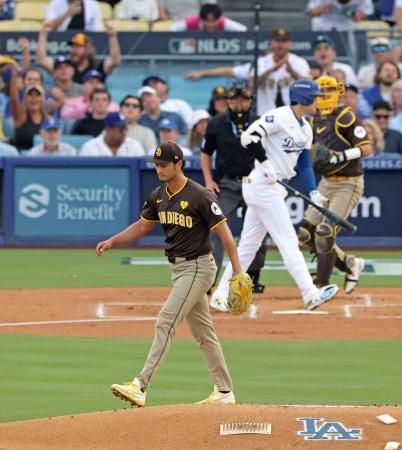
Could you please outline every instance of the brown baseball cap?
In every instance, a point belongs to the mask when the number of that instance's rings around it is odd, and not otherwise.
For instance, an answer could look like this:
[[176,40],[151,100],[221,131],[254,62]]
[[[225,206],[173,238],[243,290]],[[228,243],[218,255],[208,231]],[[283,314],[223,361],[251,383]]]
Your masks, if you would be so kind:
[[176,144],[172,142],[167,142],[156,147],[153,158],[149,159],[148,162],[155,163],[159,163],[166,164],[172,162],[176,162],[183,159],[183,153],[180,147]]
[[215,99],[227,98],[227,89],[223,86],[216,86],[212,91],[212,98]]
[[272,41],[273,40],[280,41],[289,41],[291,40],[291,36],[289,31],[285,28],[281,27],[278,27],[278,28],[274,30],[271,36]]
[[69,45],[77,45],[84,46],[91,42],[90,38],[83,33],[76,33],[69,42]]

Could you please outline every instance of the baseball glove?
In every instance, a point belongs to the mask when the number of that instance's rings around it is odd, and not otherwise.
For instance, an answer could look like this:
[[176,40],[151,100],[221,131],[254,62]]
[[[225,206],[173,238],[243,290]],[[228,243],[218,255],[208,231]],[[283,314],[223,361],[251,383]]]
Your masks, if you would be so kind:
[[234,315],[240,315],[249,308],[252,302],[252,289],[253,283],[251,277],[247,273],[243,272],[233,276],[229,281],[229,294],[227,304],[228,308],[228,312]]
[[315,143],[314,146],[314,170],[318,173],[323,175],[327,175],[333,173],[339,169],[339,164],[343,162],[343,153],[334,151],[330,149],[325,145],[321,143]]

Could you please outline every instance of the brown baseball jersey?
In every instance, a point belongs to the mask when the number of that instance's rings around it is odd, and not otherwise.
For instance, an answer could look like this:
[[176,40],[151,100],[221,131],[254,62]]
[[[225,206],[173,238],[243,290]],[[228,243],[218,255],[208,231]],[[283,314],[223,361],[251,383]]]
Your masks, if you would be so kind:
[[194,258],[209,253],[212,249],[212,244],[209,232],[226,219],[211,193],[199,184],[187,178],[182,188],[173,194],[169,192],[166,184],[160,186],[153,190],[146,201],[141,214],[141,220],[160,222],[166,234],[166,243],[165,254],[169,257],[181,257]]
[[[365,129],[350,107],[339,106],[331,114],[325,115],[316,114],[312,119],[313,137],[313,143],[321,143],[326,145],[329,149],[341,152],[349,148],[357,147],[369,143],[367,133]],[[353,176],[358,176],[363,174],[363,170],[361,158],[346,161],[336,166],[332,172],[326,175]]]

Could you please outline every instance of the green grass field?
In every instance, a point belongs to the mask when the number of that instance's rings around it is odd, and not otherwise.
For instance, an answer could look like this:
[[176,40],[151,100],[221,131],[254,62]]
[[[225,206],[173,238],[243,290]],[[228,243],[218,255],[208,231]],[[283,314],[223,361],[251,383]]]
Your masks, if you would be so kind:
[[[401,345],[400,341],[326,340],[317,341],[223,340],[223,348],[235,383],[237,401],[249,403],[324,404],[402,404],[402,386],[399,379],[402,369]],[[150,344],[150,339],[90,338],[18,335],[0,335],[0,422],[119,408],[126,406],[110,394],[109,385],[132,377],[141,369]],[[92,250],[14,250],[2,249],[0,253],[1,289],[104,286],[161,286],[169,284],[170,271],[168,266],[147,266],[139,267],[120,264],[123,257],[163,256],[161,251],[124,249],[113,251],[97,259]],[[193,340],[175,340],[168,358],[154,378],[147,400],[147,405],[195,402],[208,395],[212,386],[202,356]],[[361,286],[402,286],[401,277],[362,277]],[[262,280],[269,285],[284,285],[292,283],[286,273],[264,271]],[[383,258],[402,259],[402,252],[373,253],[357,252],[367,258]],[[268,259],[278,259],[277,253],[269,252]],[[399,326],[396,320],[392,326]]]
[[[1,249],[0,254],[0,265],[2,269],[2,275],[0,279],[0,289],[63,287],[106,287],[149,286],[165,286],[170,284],[170,269],[168,265],[160,266],[133,266],[121,264],[121,260],[126,257],[163,257],[163,250],[116,249],[110,251],[100,258],[96,257],[93,249],[79,250],[48,249],[40,250],[10,249]],[[262,271],[262,281],[268,285],[291,285],[295,284],[286,271],[276,272]],[[368,277],[363,276],[360,286],[402,286],[402,277],[386,277],[382,276]],[[366,258],[402,259],[402,252],[360,252],[355,253]],[[280,260],[280,255],[275,251],[267,251],[267,259],[271,261]],[[343,276],[333,276],[333,282],[343,283]]]

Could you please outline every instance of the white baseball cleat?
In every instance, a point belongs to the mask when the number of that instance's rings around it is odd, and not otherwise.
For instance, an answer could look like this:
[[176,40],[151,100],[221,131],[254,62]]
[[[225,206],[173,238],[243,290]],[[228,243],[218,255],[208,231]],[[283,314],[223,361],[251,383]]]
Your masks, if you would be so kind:
[[217,310],[221,312],[228,312],[227,302],[227,298],[225,297],[220,297],[212,295],[210,302],[210,307]]
[[121,398],[123,400],[130,402],[134,406],[141,407],[145,406],[146,392],[142,391],[140,381],[136,378],[131,382],[125,382],[122,385],[118,384],[112,384],[111,389],[112,393],[117,397]]
[[313,310],[329,300],[335,296],[339,289],[337,285],[332,284],[318,288],[316,292],[312,298],[306,302],[306,308],[309,310]]
[[214,385],[214,390],[209,396],[207,399],[198,402],[195,404],[217,404],[228,405],[232,405],[236,404],[234,394],[232,391],[225,393],[219,392],[217,387],[218,386]]
[[350,294],[358,284],[360,276],[365,266],[365,260],[362,258],[350,257],[354,259],[351,263],[350,267],[352,274],[345,274],[345,279],[344,288],[345,294]]

